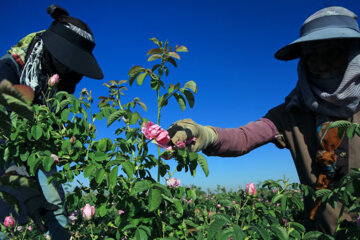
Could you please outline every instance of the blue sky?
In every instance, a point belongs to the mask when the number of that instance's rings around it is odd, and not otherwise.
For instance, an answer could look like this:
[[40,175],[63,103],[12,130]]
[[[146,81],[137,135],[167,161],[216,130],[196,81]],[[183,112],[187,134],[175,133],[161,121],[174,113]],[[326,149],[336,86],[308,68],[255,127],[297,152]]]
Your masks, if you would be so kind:
[[[78,86],[75,95],[84,87],[92,91],[95,98],[107,94],[106,88],[101,84],[110,80],[128,79],[127,72],[133,65],[153,66],[147,62],[146,52],[155,46],[148,38],[155,37],[162,41],[168,40],[171,45],[179,44],[187,46],[190,52],[182,54],[177,68],[170,67],[170,76],[163,81],[170,83],[184,83],[193,79],[198,85],[198,92],[195,97],[195,105],[193,109],[187,108],[183,113],[173,100],[162,112],[161,124],[165,129],[174,121],[185,118],[191,118],[200,124],[221,127],[238,127],[264,116],[268,110],[282,103],[287,95],[295,86],[297,79],[297,60],[289,61],[279,61],[274,58],[275,52],[298,37],[300,28],[305,19],[319,9],[329,6],[340,5],[360,15],[360,5],[358,0],[317,1],[303,0],[269,0],[247,1],[225,0],[178,0],[96,1],[26,1],[14,0],[0,2],[0,20],[2,24],[2,31],[0,41],[0,54],[5,54],[9,47],[15,44],[28,33],[48,28],[52,20],[45,10],[48,5],[55,3],[67,9],[71,15],[85,21],[94,33],[97,44],[93,52],[103,70],[105,77],[103,81],[84,78]],[[209,177],[205,177],[200,168],[195,178],[191,177],[189,173],[178,173],[174,175],[181,180],[183,185],[194,184],[203,188],[214,188],[219,185],[231,188],[244,187],[247,182],[257,183],[269,179],[281,179],[285,175],[292,182],[299,182],[290,151],[277,149],[273,144],[267,144],[241,157],[231,158],[207,157],[210,172]],[[142,87],[134,86],[127,91],[123,101],[127,102],[135,97],[141,98],[148,106],[148,112],[139,111],[143,117],[156,121],[155,92],[150,89],[148,80]],[[113,129],[107,129],[103,123],[99,123],[99,137],[113,137]],[[170,161],[171,167],[176,166]]]

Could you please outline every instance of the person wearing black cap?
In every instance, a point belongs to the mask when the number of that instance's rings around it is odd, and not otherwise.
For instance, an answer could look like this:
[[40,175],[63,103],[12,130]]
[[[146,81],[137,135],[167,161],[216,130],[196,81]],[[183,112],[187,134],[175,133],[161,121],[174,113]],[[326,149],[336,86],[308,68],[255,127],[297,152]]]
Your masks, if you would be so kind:
[[[59,83],[53,89],[52,94],[58,91],[65,91],[72,94],[83,76],[95,79],[103,79],[103,73],[92,53],[95,43],[94,37],[87,24],[76,18],[70,16],[64,8],[56,5],[51,5],[46,9],[54,20],[47,30],[29,34],[9,50],[0,60],[0,81],[6,79],[13,84],[21,84],[31,87],[34,92],[34,103],[46,105],[43,96],[48,94],[48,79],[55,74],[59,74]],[[49,172],[38,171],[35,178],[30,177],[25,166],[12,166],[0,170],[1,183],[14,181],[14,175],[17,180],[25,181],[29,186],[18,191],[9,185],[0,184],[0,220],[3,221],[6,216],[13,215],[19,224],[24,224],[28,222],[28,215],[32,218],[38,229],[42,232],[50,231],[52,239],[69,239],[69,234],[65,228],[67,224],[67,216],[64,204],[64,193],[62,187],[52,183],[48,184],[48,179],[56,169]],[[10,196],[17,201],[18,212],[4,199]],[[5,239],[0,232],[0,239]]]
[[[263,117],[238,128],[223,128],[208,126],[203,126],[190,119],[179,120],[171,125],[168,130],[172,144],[195,137],[197,141],[188,147],[190,151],[201,151],[210,156],[216,156],[231,157],[243,155],[256,148],[270,142],[274,143],[280,148],[287,148],[291,152],[301,183],[312,186],[317,189],[330,188],[337,184],[341,178],[353,168],[359,168],[360,142],[359,136],[349,139],[339,132],[337,128],[328,129],[329,123],[341,119],[360,123],[360,34],[356,15],[348,9],[336,6],[322,9],[313,14],[303,23],[300,33],[300,38],[276,52],[275,57],[280,60],[290,60],[300,58],[298,65],[298,81],[294,90],[286,97],[285,102],[272,109]],[[331,235],[335,234],[341,203],[334,209],[328,204],[321,204],[321,198],[314,203],[309,196],[304,199],[305,211],[305,223],[307,231],[318,230]],[[343,215],[343,223],[348,222],[352,224],[358,216],[350,214],[345,211]],[[341,234],[337,233],[337,239],[342,239]]]

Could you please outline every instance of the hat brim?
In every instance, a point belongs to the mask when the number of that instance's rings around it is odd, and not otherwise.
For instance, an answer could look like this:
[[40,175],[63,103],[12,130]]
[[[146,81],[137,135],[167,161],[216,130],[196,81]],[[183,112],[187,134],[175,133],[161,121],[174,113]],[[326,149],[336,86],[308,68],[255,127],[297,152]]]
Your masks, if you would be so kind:
[[301,53],[301,44],[307,42],[311,42],[327,40],[336,39],[360,39],[360,33],[352,29],[348,28],[327,28],[325,29],[321,29],[308,34],[304,36],[299,38],[293,42],[282,48],[275,53],[275,58],[282,60],[292,60],[300,57]]
[[87,77],[100,80],[104,77],[103,73],[99,65],[94,57],[90,52],[75,45],[71,42],[65,38],[51,31],[47,30],[42,34],[42,38],[45,46],[52,55],[59,61],[67,67],[74,71]]

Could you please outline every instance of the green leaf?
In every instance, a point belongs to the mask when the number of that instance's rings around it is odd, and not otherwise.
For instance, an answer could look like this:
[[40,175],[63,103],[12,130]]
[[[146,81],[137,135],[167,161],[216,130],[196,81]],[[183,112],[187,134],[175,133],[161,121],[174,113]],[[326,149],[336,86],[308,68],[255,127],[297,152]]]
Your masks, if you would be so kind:
[[290,226],[291,227],[292,227],[298,231],[298,232],[303,233],[307,230],[305,228],[302,224],[295,222],[289,222]]
[[33,177],[35,175],[35,171],[37,168],[37,167],[40,163],[40,159],[36,157],[34,153],[32,153],[28,159],[28,161],[27,162],[30,168],[30,173]]
[[180,213],[182,216],[183,212],[183,207],[180,200],[178,199],[174,199],[173,202],[176,209],[178,213]]
[[148,73],[146,72],[139,74],[137,78],[137,82],[140,87],[142,85],[144,80]]
[[87,178],[90,176],[92,176],[96,168],[96,166],[92,164],[92,165],[85,166],[87,167],[84,169],[84,177]]
[[39,140],[41,137],[43,132],[41,126],[39,125],[34,125],[33,127],[32,125],[31,132],[32,135],[35,140]]
[[273,233],[277,236],[277,239],[282,240],[287,240],[288,238],[288,236],[284,228],[277,225],[272,225],[269,227]]
[[157,209],[160,205],[162,200],[161,191],[158,189],[151,188],[149,194],[148,198],[149,206],[149,211],[153,211]]
[[182,45],[183,46],[179,46],[174,50],[177,52],[188,52],[188,48]]
[[154,183],[153,186],[153,188],[155,188],[159,189],[162,193],[168,197],[172,197],[171,191],[165,186],[161,184],[157,183]]
[[285,195],[282,194],[276,194],[272,199],[272,203],[276,203],[278,201]]
[[184,111],[186,107],[186,102],[183,96],[178,93],[175,93],[174,95],[180,107],[181,111]]
[[141,181],[137,181],[132,189],[131,188],[130,196],[134,196],[134,195],[147,190],[152,186],[152,182],[149,180],[143,180]]
[[132,85],[135,79],[140,73],[145,71],[146,69],[140,66],[135,66],[133,67],[129,70],[128,75],[130,76],[129,81],[130,86]]
[[112,191],[115,187],[117,183],[118,170],[118,166],[115,166],[111,171],[109,177],[109,181],[110,189],[112,189]]
[[147,112],[147,105],[146,107],[145,103],[141,102],[137,102],[137,104],[139,104],[143,109],[143,110]]
[[163,56],[159,54],[154,54],[150,56],[147,61],[150,62],[161,58]]
[[162,42],[157,39],[157,38],[154,37],[149,39],[161,48],[162,46]]
[[13,111],[17,113],[20,116],[29,120],[33,120],[34,115],[32,109],[29,105],[22,101],[12,96],[5,94],[0,94],[0,105],[2,105],[6,107],[11,111]]
[[136,124],[137,122],[140,118],[140,114],[136,111],[136,112],[128,114],[129,120],[129,124],[132,125]]
[[147,55],[155,54],[160,53],[162,53],[162,50],[159,48],[153,48],[155,49],[150,49],[147,53]]
[[129,178],[132,178],[134,173],[134,167],[133,163],[129,162],[124,162],[122,163],[121,164],[123,169],[125,173],[126,173]]
[[43,156],[42,159],[42,166],[44,167],[45,171],[49,172],[50,171],[52,166],[54,163],[54,159],[52,157],[48,156]]
[[121,117],[125,115],[125,111],[121,110],[118,110],[116,111],[111,114],[110,115],[107,120],[107,125],[108,127],[117,120]]
[[105,171],[104,169],[100,169],[98,172],[97,170],[96,177],[95,179],[99,186],[101,184],[105,176]]
[[169,52],[168,55],[179,60],[181,60],[181,59],[178,53],[174,52]]
[[192,80],[188,81],[186,84],[185,82],[184,88],[187,88],[191,90],[195,93],[197,93],[198,88],[197,87],[196,83],[193,81]]
[[67,122],[69,118],[70,110],[68,109],[64,109],[61,113],[61,118],[63,122]]
[[308,232],[304,235],[303,240],[313,240],[317,239],[322,235],[324,235],[320,232],[316,231],[312,231]]
[[208,232],[208,238],[209,240],[214,239],[216,235],[221,229],[225,223],[226,222],[222,219],[216,219],[210,226]]
[[355,135],[357,127],[359,126],[357,125],[359,124],[355,123],[353,124],[347,129],[346,133],[348,138],[352,139]]
[[107,211],[106,207],[107,203],[108,202],[106,202],[102,204],[99,209],[99,213],[100,217],[104,217],[106,215]]
[[139,228],[138,227],[135,233],[135,240],[147,240],[148,238],[147,234],[146,233],[143,229]]
[[177,67],[177,64],[175,60],[171,57],[167,57],[167,59],[166,60],[171,63],[174,67]]
[[193,108],[194,104],[195,104],[195,100],[194,96],[192,92],[186,89],[185,89],[182,91],[186,98],[189,104],[190,108]]
[[208,177],[209,173],[207,160],[206,160],[204,156],[200,155],[198,155],[197,161],[198,163],[201,167],[206,177]]

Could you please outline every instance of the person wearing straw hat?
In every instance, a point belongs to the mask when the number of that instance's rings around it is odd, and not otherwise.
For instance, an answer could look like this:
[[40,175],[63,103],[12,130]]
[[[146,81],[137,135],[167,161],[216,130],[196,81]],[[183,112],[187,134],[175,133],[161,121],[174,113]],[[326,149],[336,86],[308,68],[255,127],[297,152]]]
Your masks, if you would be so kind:
[[[300,182],[318,189],[329,188],[337,184],[340,179],[353,168],[359,168],[360,142],[359,135],[351,139],[339,133],[337,128],[327,129],[330,123],[337,120],[347,120],[353,122],[360,122],[360,34],[356,15],[351,11],[342,7],[334,6],[319,10],[306,19],[301,28],[299,38],[276,52],[275,57],[280,60],[291,60],[299,58],[298,69],[298,81],[294,90],[285,98],[285,102],[273,108],[263,117],[238,128],[223,128],[201,125],[190,119],[179,120],[171,125],[168,130],[172,144],[195,137],[197,141],[188,147],[190,151],[201,151],[207,155],[214,156],[232,157],[243,155],[256,148],[270,142],[274,143],[280,148],[286,148],[290,150],[299,176]],[[321,204],[321,198],[314,203],[309,196],[304,199],[305,211],[305,223],[307,231],[318,230],[328,234],[334,234],[336,230],[337,220],[340,210],[340,203],[335,210],[328,204]],[[343,216],[343,222],[352,222],[358,217],[345,212]]]
[[[59,78],[58,84],[52,87],[52,95],[58,91],[65,91],[72,94],[83,76],[95,79],[103,79],[103,72],[92,53],[95,43],[93,34],[86,23],[69,15],[65,9],[56,5],[51,5],[46,10],[54,20],[47,30],[29,34],[9,50],[0,60],[0,82],[5,79],[13,84],[27,85],[34,91],[34,103],[46,105],[44,97],[49,92],[48,83],[49,77],[56,74]],[[71,238],[65,228],[68,222],[66,210],[64,204],[64,192],[62,187],[53,183],[48,183],[48,179],[56,169],[46,172],[40,170],[36,173],[36,177],[30,177],[26,167],[13,165],[5,169],[0,169],[0,213],[0,221],[11,214],[19,224],[27,224],[29,215],[41,232],[49,231],[52,238],[62,240]],[[18,210],[16,211],[9,202],[4,201],[10,197],[16,200]],[[7,238],[0,232],[0,240]],[[18,184],[17,188],[13,188],[14,184]]]

